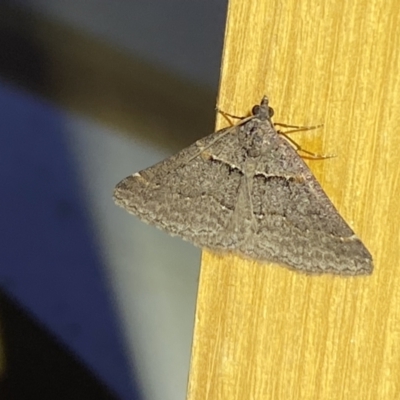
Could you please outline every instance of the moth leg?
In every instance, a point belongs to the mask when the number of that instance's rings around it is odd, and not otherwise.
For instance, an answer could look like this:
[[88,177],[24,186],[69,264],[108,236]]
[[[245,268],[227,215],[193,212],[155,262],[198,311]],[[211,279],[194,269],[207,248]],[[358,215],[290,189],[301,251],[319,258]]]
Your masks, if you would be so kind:
[[291,143],[297,152],[301,152],[306,154],[307,155],[303,157],[306,158],[317,160],[327,159],[336,157],[336,155],[334,154],[329,154],[323,155],[311,152],[302,148],[300,145],[288,136],[287,137],[287,132],[283,132],[279,131],[278,133],[284,137],[287,141]]
[[229,119],[230,118],[241,120],[243,120],[248,117],[241,117],[225,112],[218,108],[218,106],[214,109],[223,116],[230,122]]
[[274,126],[278,126],[286,128],[292,128],[294,129],[285,132],[283,133],[288,134],[303,131],[314,130],[323,127],[323,124],[316,125],[310,126],[304,126],[292,125],[280,123],[274,123]]

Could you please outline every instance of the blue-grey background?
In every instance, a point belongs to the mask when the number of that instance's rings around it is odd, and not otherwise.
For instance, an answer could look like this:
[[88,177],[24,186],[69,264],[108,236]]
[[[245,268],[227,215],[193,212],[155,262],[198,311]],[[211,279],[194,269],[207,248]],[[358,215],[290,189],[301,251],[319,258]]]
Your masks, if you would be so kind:
[[[114,205],[111,198],[114,185],[123,178],[160,160],[171,153],[168,148],[140,140],[141,132],[119,132],[84,115],[66,110],[45,97],[0,75],[0,167],[1,181],[0,212],[1,233],[0,262],[0,288],[25,308],[80,359],[123,400],[134,398],[172,400],[185,398],[189,366],[200,258],[200,250],[144,224]],[[226,9],[226,0],[135,0],[85,0],[16,0],[7,2],[12,7],[18,4],[27,16],[36,14],[94,37],[132,56],[216,93],[218,82]],[[0,41],[16,59],[24,60],[26,48],[17,46],[7,48],[7,36]],[[3,52],[0,60],[9,67],[8,55]],[[8,22],[0,18],[0,30]]]

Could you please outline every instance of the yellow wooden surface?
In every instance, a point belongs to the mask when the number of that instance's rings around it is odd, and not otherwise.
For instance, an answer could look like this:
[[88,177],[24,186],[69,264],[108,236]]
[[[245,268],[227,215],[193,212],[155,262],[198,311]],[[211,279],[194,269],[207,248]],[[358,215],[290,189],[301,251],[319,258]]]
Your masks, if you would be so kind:
[[[309,150],[321,153],[336,153],[338,157],[323,161],[309,161],[309,166],[340,212],[371,251],[375,262],[375,271],[371,277],[348,278],[328,276],[312,277],[293,272],[279,266],[262,265],[231,256],[203,255],[188,392],[188,400],[329,399],[400,399],[400,393],[400,154],[400,9],[398,0],[377,1],[313,0],[231,0],[228,15],[219,100],[220,109],[238,115],[244,115],[267,93],[275,110],[275,121],[304,125],[324,123],[322,130],[295,134],[295,140]],[[218,128],[227,123],[219,118]]]

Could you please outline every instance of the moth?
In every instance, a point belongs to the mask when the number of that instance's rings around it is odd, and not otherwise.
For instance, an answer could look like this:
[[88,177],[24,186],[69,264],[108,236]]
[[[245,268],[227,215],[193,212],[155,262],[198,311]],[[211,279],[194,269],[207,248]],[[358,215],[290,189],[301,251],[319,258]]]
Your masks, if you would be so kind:
[[338,212],[296,150],[276,129],[272,121],[273,110],[269,105],[268,97],[264,97],[259,105],[254,106],[250,117],[243,119],[236,125],[218,131],[203,138],[169,158],[122,180],[115,188],[114,199],[117,204],[147,223],[154,225],[172,235],[177,235],[197,246],[216,252],[232,252],[244,257],[267,263],[277,263],[298,271],[312,274],[365,275],[373,273],[373,263],[371,254]]

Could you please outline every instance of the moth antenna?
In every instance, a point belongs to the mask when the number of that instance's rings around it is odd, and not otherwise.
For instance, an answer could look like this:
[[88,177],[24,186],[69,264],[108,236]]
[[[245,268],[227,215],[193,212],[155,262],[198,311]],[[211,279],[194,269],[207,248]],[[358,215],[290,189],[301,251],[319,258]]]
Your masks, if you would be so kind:
[[201,150],[195,154],[188,160],[187,159],[186,163],[191,161],[197,157],[202,153],[211,147],[229,133],[233,132],[237,127],[245,123],[254,118],[254,116],[253,115],[243,119],[238,123],[228,128],[223,132],[214,139],[214,140]]

